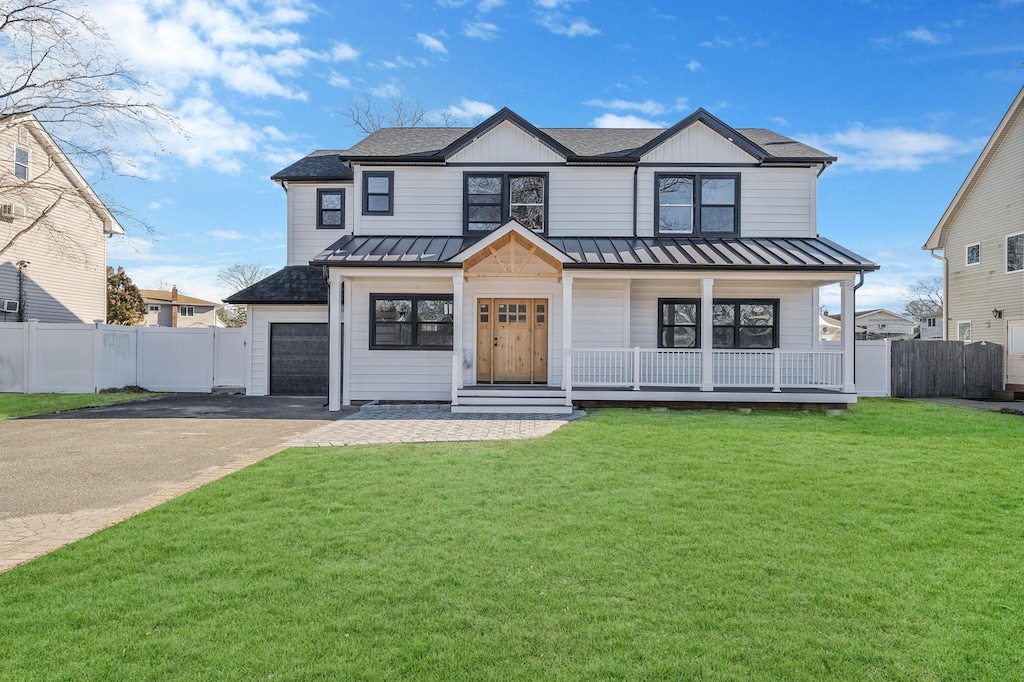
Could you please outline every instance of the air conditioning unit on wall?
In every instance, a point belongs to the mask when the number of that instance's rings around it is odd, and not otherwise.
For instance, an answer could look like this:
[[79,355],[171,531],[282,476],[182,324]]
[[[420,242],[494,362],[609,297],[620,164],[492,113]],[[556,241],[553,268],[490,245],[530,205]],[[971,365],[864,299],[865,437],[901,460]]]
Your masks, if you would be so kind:
[[2,306],[0,306],[0,312],[9,313],[18,313],[20,305],[19,301],[15,300],[2,300]]
[[18,217],[26,217],[26,210],[24,206],[18,204],[8,203],[0,204],[0,219],[10,221]]

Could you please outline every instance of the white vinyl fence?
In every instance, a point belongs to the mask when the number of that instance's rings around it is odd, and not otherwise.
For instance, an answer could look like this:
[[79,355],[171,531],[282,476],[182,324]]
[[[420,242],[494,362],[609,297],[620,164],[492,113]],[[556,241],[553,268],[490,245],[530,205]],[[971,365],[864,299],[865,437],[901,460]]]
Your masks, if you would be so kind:
[[0,323],[0,392],[54,393],[87,393],[109,388],[138,385],[149,390],[165,392],[210,392],[216,387],[240,387],[244,386],[245,330],[240,328],[173,328],[116,326],[97,324],[44,323],[29,321],[24,323]]

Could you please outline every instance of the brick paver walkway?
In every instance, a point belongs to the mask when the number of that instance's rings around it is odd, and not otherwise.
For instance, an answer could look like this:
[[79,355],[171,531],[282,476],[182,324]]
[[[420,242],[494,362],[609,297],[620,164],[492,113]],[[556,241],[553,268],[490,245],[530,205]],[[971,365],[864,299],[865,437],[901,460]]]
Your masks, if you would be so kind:
[[447,405],[366,405],[357,413],[294,438],[286,445],[307,447],[410,443],[502,440],[534,438],[549,434],[570,421],[586,415],[578,410],[571,415],[523,414],[453,414]]

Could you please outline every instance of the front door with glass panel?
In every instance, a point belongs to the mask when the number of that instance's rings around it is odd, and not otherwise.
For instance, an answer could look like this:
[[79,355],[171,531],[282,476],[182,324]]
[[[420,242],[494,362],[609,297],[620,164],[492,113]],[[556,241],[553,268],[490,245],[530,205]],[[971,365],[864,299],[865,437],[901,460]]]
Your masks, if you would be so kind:
[[1008,323],[1007,348],[1007,375],[1006,384],[1024,385],[1024,321],[1012,321]]
[[487,299],[477,300],[477,383],[547,383],[548,319],[548,303],[546,299]]

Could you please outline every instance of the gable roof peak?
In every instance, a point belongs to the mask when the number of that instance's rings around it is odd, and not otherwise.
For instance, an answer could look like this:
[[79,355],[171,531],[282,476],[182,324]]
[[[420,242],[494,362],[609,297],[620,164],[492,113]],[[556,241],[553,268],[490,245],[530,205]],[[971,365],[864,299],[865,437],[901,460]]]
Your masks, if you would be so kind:
[[449,158],[468,146],[473,142],[502,123],[507,122],[512,123],[559,155],[566,158],[572,156],[573,152],[562,144],[508,107],[503,107],[493,115],[465,133],[439,152],[439,156]]

